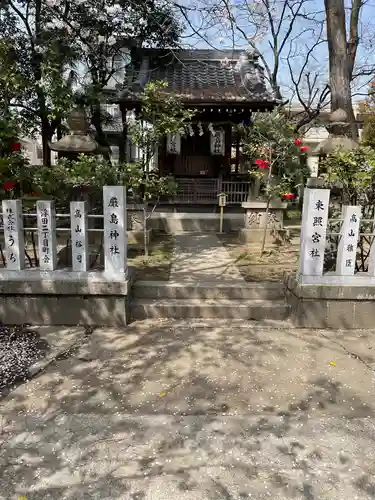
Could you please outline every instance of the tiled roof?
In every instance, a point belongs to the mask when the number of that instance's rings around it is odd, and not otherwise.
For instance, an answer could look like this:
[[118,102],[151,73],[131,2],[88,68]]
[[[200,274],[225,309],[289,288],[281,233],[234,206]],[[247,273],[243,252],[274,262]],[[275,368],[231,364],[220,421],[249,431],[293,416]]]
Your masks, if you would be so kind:
[[168,91],[180,97],[187,102],[260,103],[273,105],[275,101],[273,94],[267,90],[265,82],[263,69],[258,62],[258,55],[250,52],[226,50],[221,51],[207,50],[177,51],[148,49],[144,49],[127,69],[124,88],[120,100],[136,100],[144,87],[151,80],[168,81]]

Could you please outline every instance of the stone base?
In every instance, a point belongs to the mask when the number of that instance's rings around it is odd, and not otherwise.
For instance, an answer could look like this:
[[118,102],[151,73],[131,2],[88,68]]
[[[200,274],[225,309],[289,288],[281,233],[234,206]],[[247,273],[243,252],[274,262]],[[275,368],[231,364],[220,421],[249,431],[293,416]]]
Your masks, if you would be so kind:
[[362,276],[358,275],[347,278],[330,275],[323,276],[325,284],[314,283],[316,277],[310,277],[301,276],[297,279],[296,275],[286,275],[284,281],[287,301],[291,308],[290,318],[295,326],[306,328],[358,329],[373,329],[375,324],[375,279],[368,277],[366,272]]
[[[163,232],[169,234],[179,234],[185,232],[218,232],[220,227],[220,213],[159,213],[155,212],[149,222],[150,227],[155,231]],[[223,232],[225,233],[239,230],[243,225],[243,213],[227,213],[224,208],[223,227]]]
[[109,276],[102,272],[77,273],[65,270],[49,272],[43,272],[36,270],[17,271],[0,271],[0,319],[3,324],[62,325],[86,325],[124,327],[129,323],[129,313],[130,291],[132,283],[130,269],[124,277]]
[[[127,232],[128,236],[128,245],[138,245],[143,246],[144,244],[144,234],[143,230],[132,230]],[[151,243],[152,237],[152,229],[146,229],[147,244]]]
[[281,229],[283,228],[284,213],[288,205],[278,200],[269,203],[267,219],[266,216],[267,203],[263,201],[257,201],[243,202],[241,207],[245,209],[244,221],[245,229],[262,229],[267,226],[271,229],[274,227]]
[[[239,233],[240,241],[245,244],[248,243],[261,243],[263,238],[264,233],[264,229],[257,229],[241,229]],[[281,245],[287,243],[288,239],[289,232],[287,230],[283,229],[278,230],[276,234],[273,234],[272,231],[267,229],[266,234],[266,244],[277,244]]]

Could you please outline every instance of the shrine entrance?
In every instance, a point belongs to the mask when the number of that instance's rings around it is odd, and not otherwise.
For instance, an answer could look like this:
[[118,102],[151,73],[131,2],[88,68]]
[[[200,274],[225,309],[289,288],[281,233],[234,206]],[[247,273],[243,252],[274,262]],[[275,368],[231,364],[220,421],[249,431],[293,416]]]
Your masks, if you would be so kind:
[[200,135],[196,134],[192,136],[188,135],[181,138],[181,154],[176,155],[174,161],[174,175],[177,177],[193,177],[218,178],[220,171],[220,167],[223,161],[223,156],[212,155],[210,143],[210,133],[206,131],[204,134]]

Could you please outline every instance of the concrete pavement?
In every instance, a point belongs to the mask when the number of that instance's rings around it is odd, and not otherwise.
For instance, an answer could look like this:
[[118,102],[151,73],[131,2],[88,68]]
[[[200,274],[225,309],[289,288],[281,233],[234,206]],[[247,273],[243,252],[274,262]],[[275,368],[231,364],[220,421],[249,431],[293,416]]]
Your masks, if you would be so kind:
[[29,500],[60,499],[193,500],[293,499],[368,500],[375,498],[375,409],[374,386],[375,348],[374,331],[346,332],[296,330],[283,323],[264,326],[254,323],[235,322],[153,320],[135,323],[125,330],[99,329],[82,339],[81,345],[46,367],[45,371],[29,382],[18,387],[2,401],[2,429],[0,451],[0,499],[13,499],[22,494]]
[[223,284],[227,281],[235,281],[245,283],[244,279],[227,251],[214,233],[197,234],[193,233],[184,233],[175,236],[175,243],[174,260],[172,264],[170,275],[170,280],[178,282],[185,281],[201,282],[204,281],[219,281]]

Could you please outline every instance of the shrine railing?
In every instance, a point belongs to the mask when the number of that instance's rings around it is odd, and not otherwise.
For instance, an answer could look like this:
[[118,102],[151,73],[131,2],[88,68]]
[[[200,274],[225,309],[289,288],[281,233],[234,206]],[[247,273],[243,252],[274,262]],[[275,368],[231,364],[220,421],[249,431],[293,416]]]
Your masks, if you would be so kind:
[[[91,264],[89,244],[89,231],[100,232],[104,259],[104,273],[111,276],[120,278],[125,274],[127,267],[127,222],[125,188],[121,186],[104,186],[103,191],[103,215],[89,215],[87,202],[81,201],[70,202],[70,214],[56,214],[54,202],[49,200],[36,202],[36,214],[22,214],[22,200],[2,200],[3,237],[1,249],[1,256],[7,271],[21,271],[26,268],[38,267],[40,271],[56,271],[58,266],[58,248],[57,233],[61,232],[65,233],[70,241],[69,249],[71,253],[71,271],[80,273],[88,271],[92,268]],[[103,218],[102,229],[89,228],[88,222],[90,218]],[[56,227],[56,220],[61,218],[68,218],[70,222],[69,227]],[[24,221],[32,217],[36,218],[36,228],[30,227],[25,227]],[[25,233],[31,234],[30,241],[25,239]],[[34,260],[29,255],[29,250],[33,250]]]
[[221,192],[225,193],[227,196],[226,200],[228,204],[240,204],[248,200],[250,196],[251,183],[244,181],[223,181],[222,184]]
[[362,218],[362,208],[358,206],[342,206],[341,217],[328,219],[330,196],[330,189],[317,189],[305,188],[304,195],[300,247],[299,278],[306,284],[359,284],[367,280],[375,285],[375,265],[374,220]]
[[180,178],[176,180],[178,186],[176,195],[173,200],[174,202],[185,203],[193,203],[202,204],[206,203],[210,204],[218,202],[218,195],[224,192],[227,196],[226,201],[227,204],[236,205],[248,200],[251,184],[250,182],[238,181],[221,181],[221,179],[213,178]]

